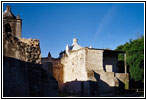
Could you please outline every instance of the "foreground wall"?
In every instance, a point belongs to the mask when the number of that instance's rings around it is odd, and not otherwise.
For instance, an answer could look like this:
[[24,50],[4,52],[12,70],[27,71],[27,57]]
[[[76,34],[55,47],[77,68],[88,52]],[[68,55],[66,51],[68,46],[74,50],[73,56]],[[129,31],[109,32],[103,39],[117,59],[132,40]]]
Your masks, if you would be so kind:
[[58,96],[58,90],[57,81],[53,78],[51,74],[50,74],[42,68],[41,61],[41,54],[39,44],[39,40],[34,39],[19,39],[15,37],[14,37],[10,34],[7,34],[3,35],[3,96],[6,97],[19,97],[40,96]]

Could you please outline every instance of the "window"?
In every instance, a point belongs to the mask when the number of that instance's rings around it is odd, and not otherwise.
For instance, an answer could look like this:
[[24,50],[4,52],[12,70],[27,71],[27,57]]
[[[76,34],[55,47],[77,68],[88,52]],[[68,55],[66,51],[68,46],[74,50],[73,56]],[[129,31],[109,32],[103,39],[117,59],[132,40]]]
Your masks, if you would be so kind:
[[6,32],[11,32],[11,27],[9,23],[5,24],[5,32],[8,33]]

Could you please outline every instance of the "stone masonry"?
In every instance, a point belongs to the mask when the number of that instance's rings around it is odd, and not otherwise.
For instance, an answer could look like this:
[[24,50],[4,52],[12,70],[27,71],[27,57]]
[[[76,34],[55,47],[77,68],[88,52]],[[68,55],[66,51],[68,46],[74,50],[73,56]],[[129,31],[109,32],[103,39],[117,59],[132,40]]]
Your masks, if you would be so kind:
[[19,59],[26,62],[30,62],[38,64],[41,64],[41,55],[39,43],[39,40],[35,39],[24,39],[22,38],[18,39],[17,37],[13,37],[10,33],[9,35],[3,35],[3,56],[11,57],[14,58]]
[[[124,53],[124,52],[109,50],[99,49],[84,47],[79,46],[79,44],[74,42],[76,41],[77,43],[77,40],[78,39],[73,39],[73,45],[71,46],[66,45],[66,50],[60,53],[60,58],[59,56],[58,62],[55,63],[53,60],[48,60],[51,59],[55,59],[50,56],[51,57],[46,58],[42,58],[42,62],[44,62],[48,61],[53,64],[54,67],[56,64],[56,69],[61,67],[57,66],[57,65],[62,64],[63,66],[63,73],[60,73],[60,77],[61,75],[60,79],[63,82],[60,87],[62,87],[62,92],[63,92],[80,95],[89,96],[96,96],[104,94],[109,94],[113,95],[114,94],[119,93],[120,90],[127,89],[129,88],[129,78],[128,73],[119,73],[118,58],[118,54],[120,53]],[[52,69],[53,73],[57,70]],[[58,82],[60,80],[56,78]],[[57,74],[59,74],[59,73],[55,73]],[[55,74],[53,75],[56,76]]]

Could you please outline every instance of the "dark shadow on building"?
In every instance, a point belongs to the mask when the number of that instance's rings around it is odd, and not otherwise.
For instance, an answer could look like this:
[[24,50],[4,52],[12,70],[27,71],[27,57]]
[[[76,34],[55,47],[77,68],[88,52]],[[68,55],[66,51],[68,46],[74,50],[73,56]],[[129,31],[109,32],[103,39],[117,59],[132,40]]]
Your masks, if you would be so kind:
[[117,96],[119,93],[120,92],[118,87],[112,87],[107,84],[107,83],[100,79],[100,75],[93,71],[94,72],[94,76],[96,80],[97,81],[86,80],[88,81],[79,81],[77,80],[65,83],[64,86],[62,94],[65,94],[62,96],[72,96],[87,97],[110,97]]
[[58,95],[58,84],[54,77],[46,71],[43,69],[41,64],[37,64],[26,62],[13,58],[7,57],[3,57],[3,97],[57,97]]
[[53,58],[50,53],[49,51],[48,56],[49,57],[41,58],[41,61],[43,69],[44,69],[52,75],[53,75],[54,78],[58,81],[58,85],[59,89],[57,90],[62,91],[63,81],[64,72],[63,71],[63,65],[61,63],[61,59],[59,58]]

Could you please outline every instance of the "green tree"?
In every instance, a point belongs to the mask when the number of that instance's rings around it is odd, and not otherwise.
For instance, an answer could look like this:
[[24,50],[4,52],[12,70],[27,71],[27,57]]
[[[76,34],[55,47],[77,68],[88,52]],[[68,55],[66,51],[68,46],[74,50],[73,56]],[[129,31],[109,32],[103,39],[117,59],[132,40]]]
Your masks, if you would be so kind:
[[[144,82],[144,36],[140,37],[135,40],[132,40],[132,39],[128,42],[123,45],[118,46],[116,49],[118,51],[125,51],[127,56],[126,57],[127,65],[129,68],[130,75],[131,79],[134,79],[136,81],[140,81]],[[124,56],[122,54],[120,55],[119,56],[119,60],[122,60],[120,61],[124,60]]]

